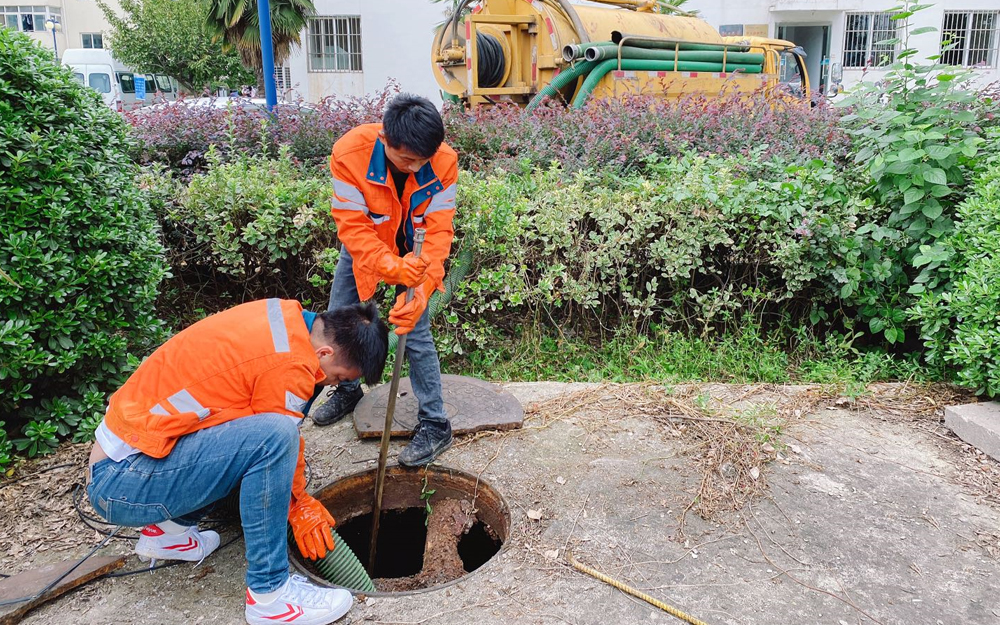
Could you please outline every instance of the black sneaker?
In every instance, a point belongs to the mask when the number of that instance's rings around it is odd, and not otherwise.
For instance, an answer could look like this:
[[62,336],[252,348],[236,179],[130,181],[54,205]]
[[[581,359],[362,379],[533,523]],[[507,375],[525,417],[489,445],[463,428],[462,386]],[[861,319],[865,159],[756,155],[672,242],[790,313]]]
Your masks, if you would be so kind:
[[445,422],[442,426],[435,422],[419,422],[411,441],[399,454],[398,461],[400,465],[411,467],[423,466],[430,463],[451,446],[453,442],[451,423]]
[[325,426],[335,423],[351,413],[364,395],[360,385],[349,390],[342,386],[338,386],[328,400],[313,412],[312,417],[315,424],[319,426]]

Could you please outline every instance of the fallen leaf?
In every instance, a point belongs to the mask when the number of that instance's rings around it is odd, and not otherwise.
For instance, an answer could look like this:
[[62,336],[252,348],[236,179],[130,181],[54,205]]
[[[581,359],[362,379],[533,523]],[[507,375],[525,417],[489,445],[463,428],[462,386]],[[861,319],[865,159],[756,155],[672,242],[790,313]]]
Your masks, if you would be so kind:
[[754,467],[750,469],[750,474],[751,476],[754,480],[758,480],[760,475],[760,471],[758,467]]
[[543,554],[546,558],[550,560],[554,560],[558,558],[558,554],[559,554],[558,550],[548,550],[543,553]]
[[529,509],[526,514],[529,519],[536,520],[541,520],[542,516],[542,512],[534,509]]

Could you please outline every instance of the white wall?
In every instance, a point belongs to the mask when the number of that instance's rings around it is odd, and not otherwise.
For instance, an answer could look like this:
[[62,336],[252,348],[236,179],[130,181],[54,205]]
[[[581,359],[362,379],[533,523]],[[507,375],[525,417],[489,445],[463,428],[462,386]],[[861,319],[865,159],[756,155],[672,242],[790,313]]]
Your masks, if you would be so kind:
[[[881,11],[897,6],[899,2],[892,0],[745,0],[737,3],[726,0],[690,0],[683,8],[698,11],[701,17],[717,28],[723,24],[768,24],[770,37],[776,36],[776,24],[812,24],[831,24],[830,56],[833,63],[842,63],[846,21],[845,11]],[[940,53],[940,34],[945,10],[1000,10],[1000,0],[939,0],[936,4],[915,14],[909,21],[912,29],[924,26],[933,26],[938,31],[911,38],[910,45],[919,50],[918,60]],[[879,80],[885,71],[877,69],[844,69],[843,84],[847,88],[861,80]],[[1000,69],[975,69],[976,83],[985,84],[1000,80]]]
[[362,72],[308,72],[307,31],[303,32],[302,47],[295,51],[286,64],[290,67],[294,94],[308,101],[316,102],[330,96],[359,96],[382,89],[390,78],[396,80],[403,90],[427,97],[437,104],[441,102],[439,89],[432,73],[430,61],[430,49],[434,26],[444,20],[444,5],[431,3],[427,0],[315,0],[317,17],[354,15],[361,16]]

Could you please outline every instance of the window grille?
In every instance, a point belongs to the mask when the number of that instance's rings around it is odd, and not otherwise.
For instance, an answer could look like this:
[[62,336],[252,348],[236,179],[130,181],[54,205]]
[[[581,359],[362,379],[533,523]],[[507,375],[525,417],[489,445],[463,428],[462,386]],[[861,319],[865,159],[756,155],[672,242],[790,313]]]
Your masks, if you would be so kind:
[[310,72],[335,72],[362,71],[362,58],[360,16],[313,17],[309,21],[308,54]]
[[998,68],[998,49],[1000,42],[1000,11],[945,11],[941,39],[941,62],[945,64],[979,68]]
[[880,67],[889,65],[894,62],[897,50],[897,32],[898,20],[892,19],[893,13],[887,12],[866,12],[862,13],[846,13],[846,23],[843,67],[848,68]]

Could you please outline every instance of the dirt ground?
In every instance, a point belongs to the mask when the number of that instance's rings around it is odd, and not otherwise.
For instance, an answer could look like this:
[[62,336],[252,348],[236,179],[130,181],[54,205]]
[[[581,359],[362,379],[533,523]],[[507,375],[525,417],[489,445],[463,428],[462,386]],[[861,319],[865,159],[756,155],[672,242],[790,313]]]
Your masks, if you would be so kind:
[[[415,595],[360,599],[348,617],[353,623],[404,624],[526,623],[531,624],[681,623],[672,616],[568,566],[567,550],[582,562],[710,624],[954,625],[1000,623],[1000,559],[1000,467],[956,439],[941,424],[941,393],[899,385],[882,385],[854,401],[818,387],[708,385],[674,390],[680,399],[668,407],[622,402],[623,388],[543,383],[506,385],[530,409],[522,431],[462,438],[442,458],[442,464],[480,475],[503,494],[512,512],[511,536],[497,557],[456,584]],[[223,531],[224,547],[197,568],[189,564],[132,576],[101,580],[32,612],[23,622],[32,625],[75,623],[113,624],[242,623],[244,559],[238,531]],[[0,485],[0,553],[4,554],[0,572],[8,575],[45,562],[84,555],[99,537],[79,522],[70,502],[74,484],[82,479],[83,449],[70,448],[22,469],[20,476],[67,463],[76,464]],[[378,441],[357,441],[348,422],[324,428],[304,425],[314,488],[374,465]],[[733,432],[732,415],[753,425],[735,447],[696,427],[715,425]],[[104,553],[128,553],[131,544],[115,540]],[[126,569],[142,566],[133,555]]]

